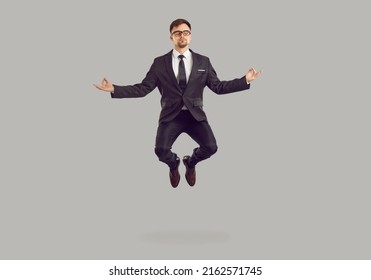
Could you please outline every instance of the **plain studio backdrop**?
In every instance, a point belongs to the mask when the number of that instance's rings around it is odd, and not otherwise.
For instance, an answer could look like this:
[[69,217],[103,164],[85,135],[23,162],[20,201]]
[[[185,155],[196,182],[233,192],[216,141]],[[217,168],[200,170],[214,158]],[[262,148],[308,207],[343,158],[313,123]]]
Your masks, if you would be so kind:
[[[369,214],[371,210],[370,149],[370,40],[368,35],[371,24],[366,1],[231,1],[222,2],[208,1],[89,1],[2,1],[0,11],[1,47],[1,97],[0,258],[5,259],[370,259],[371,255]],[[175,18],[186,18],[192,23],[192,49],[209,57],[220,78],[224,80],[243,77],[251,66],[265,71],[248,91],[219,96],[206,89],[204,95],[205,110],[218,142],[219,152],[197,166],[197,184],[191,189],[184,180],[184,165],[180,168],[182,179],[177,190],[170,187],[167,166],[159,162],[153,150],[160,109],[160,95],[157,89],[144,98],[113,100],[110,95],[92,87],[104,77],[119,85],[135,84],[143,79],[154,59],[172,49],[168,27]],[[191,153],[196,144],[186,135],[181,135],[173,149],[181,156]]]

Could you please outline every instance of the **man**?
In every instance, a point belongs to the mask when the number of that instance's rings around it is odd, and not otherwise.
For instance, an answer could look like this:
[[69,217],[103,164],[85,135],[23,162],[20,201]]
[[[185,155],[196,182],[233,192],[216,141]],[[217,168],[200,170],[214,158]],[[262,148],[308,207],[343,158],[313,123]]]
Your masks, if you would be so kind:
[[205,85],[218,94],[224,94],[250,89],[250,82],[259,77],[262,71],[257,72],[253,67],[242,78],[229,81],[220,81],[208,58],[196,53],[188,48],[191,41],[191,25],[186,19],[177,19],[170,24],[170,39],[174,45],[174,49],[165,55],[156,58],[146,76],[141,83],[129,86],[120,86],[112,84],[108,79],[104,78],[101,85],[93,85],[98,89],[112,93],[111,98],[128,98],[143,97],[152,91],[157,87],[160,91],[162,109],[160,114],[155,146],[155,152],[159,160],[167,164],[170,170],[169,175],[172,187],[176,188],[180,180],[179,168],[180,160],[178,156],[171,151],[172,145],[180,134],[185,132],[200,146],[193,150],[193,154],[184,156],[182,160],[186,169],[185,177],[190,186],[194,186],[196,181],[196,172],[195,167],[197,163],[210,157],[217,151],[217,142],[203,110],[203,92]]

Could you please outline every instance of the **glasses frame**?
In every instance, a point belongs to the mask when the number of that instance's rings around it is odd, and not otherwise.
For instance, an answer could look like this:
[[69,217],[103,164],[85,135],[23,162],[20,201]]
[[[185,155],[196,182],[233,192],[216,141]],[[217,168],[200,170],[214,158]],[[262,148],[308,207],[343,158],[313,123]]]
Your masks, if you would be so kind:
[[[179,38],[183,35],[185,37],[187,37],[191,35],[191,31],[189,30],[184,30],[182,31],[178,30],[180,31],[175,31],[171,33],[171,35],[176,37]],[[185,34],[185,33],[189,33],[190,34]]]

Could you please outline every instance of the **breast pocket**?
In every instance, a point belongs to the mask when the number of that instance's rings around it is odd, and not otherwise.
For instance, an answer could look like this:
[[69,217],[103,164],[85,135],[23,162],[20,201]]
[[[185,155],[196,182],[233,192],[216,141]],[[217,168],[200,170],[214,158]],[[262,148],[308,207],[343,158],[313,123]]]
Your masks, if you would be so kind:
[[195,75],[198,81],[202,82],[200,83],[205,83],[206,81],[207,74],[205,73],[207,73],[205,69],[197,69]]

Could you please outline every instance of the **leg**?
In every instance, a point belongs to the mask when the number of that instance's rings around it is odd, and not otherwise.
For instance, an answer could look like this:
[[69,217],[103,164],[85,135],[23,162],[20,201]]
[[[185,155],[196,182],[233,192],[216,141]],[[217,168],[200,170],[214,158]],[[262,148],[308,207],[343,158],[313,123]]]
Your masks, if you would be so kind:
[[194,167],[197,163],[210,157],[215,154],[218,149],[215,137],[211,128],[207,121],[198,122],[195,120],[193,124],[189,126],[186,132],[194,140],[199,144],[199,147],[194,149],[192,156],[189,158],[188,162],[190,167]]
[[182,120],[181,115],[178,115],[173,121],[164,123],[160,123],[157,132],[155,147],[155,152],[159,159],[161,161],[168,165],[171,170],[177,169],[177,155],[171,151],[172,146],[175,141],[178,137],[184,130],[184,123]]

